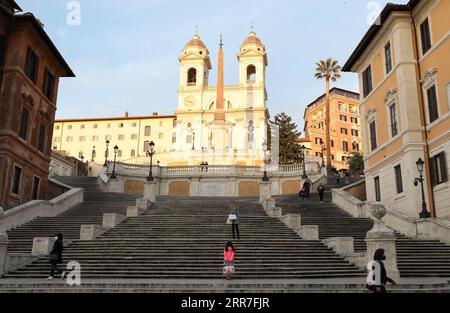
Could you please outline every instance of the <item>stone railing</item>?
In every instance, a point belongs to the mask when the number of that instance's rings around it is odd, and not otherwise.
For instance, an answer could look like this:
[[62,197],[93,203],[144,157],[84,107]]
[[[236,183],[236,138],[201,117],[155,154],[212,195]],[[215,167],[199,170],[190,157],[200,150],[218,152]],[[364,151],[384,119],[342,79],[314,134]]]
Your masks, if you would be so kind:
[[[264,170],[264,166],[220,166],[216,165],[200,166],[182,166],[162,167],[154,164],[152,171],[154,177],[174,177],[197,176],[235,176],[262,177]],[[143,177],[149,176],[149,165],[141,165],[120,163],[116,163],[115,170],[116,175]],[[300,176],[303,172],[303,166],[299,164],[289,165],[271,165],[267,165],[267,170],[270,176],[277,176],[281,175],[286,176]],[[309,175],[311,173],[315,176],[321,174],[320,167],[317,171],[308,171]],[[113,169],[113,165],[109,163],[107,174],[111,174]]]
[[0,215],[0,233],[4,233],[9,230],[24,224],[38,217],[53,217],[62,213],[80,203],[83,202],[83,189],[77,188],[70,189],[72,187],[66,186],[69,190],[65,193],[49,201],[43,200],[34,200],[6,211]]
[[[423,219],[415,218],[405,214],[388,209],[386,209],[386,213],[384,220],[388,226],[411,238],[438,240],[450,244],[450,221],[432,218],[430,219]],[[333,203],[340,207],[353,216],[359,218],[372,218],[370,211],[370,204],[366,201],[361,201],[346,192],[345,189],[352,186],[341,189],[333,189]]]

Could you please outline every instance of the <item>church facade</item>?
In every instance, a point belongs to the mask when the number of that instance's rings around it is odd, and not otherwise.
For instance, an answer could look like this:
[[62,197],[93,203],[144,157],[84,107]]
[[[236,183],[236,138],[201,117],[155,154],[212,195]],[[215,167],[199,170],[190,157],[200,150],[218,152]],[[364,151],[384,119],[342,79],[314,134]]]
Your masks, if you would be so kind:
[[[65,151],[70,155],[77,157],[82,155],[90,157],[94,146],[101,155],[106,148],[106,138],[110,141],[110,152],[116,144],[120,147],[119,161],[144,165],[148,161],[145,153],[151,140],[156,144],[156,158],[160,165],[169,166],[197,165],[203,162],[213,165],[238,165],[259,166],[263,164],[267,145],[267,127],[270,116],[267,106],[266,71],[268,64],[266,48],[253,30],[239,48],[237,55],[239,70],[239,80],[237,85],[224,85],[224,52],[221,41],[218,59],[217,86],[209,86],[209,80],[212,67],[209,51],[197,33],[185,46],[179,58],[180,66],[180,75],[178,93],[178,106],[174,116],[158,116],[140,117],[136,119],[126,116],[126,118],[65,120],[56,121],[53,147]],[[151,127],[152,131],[147,133],[146,128]],[[157,120],[163,118],[164,124]],[[103,160],[95,160],[98,164]],[[134,123],[129,123],[132,118]]]

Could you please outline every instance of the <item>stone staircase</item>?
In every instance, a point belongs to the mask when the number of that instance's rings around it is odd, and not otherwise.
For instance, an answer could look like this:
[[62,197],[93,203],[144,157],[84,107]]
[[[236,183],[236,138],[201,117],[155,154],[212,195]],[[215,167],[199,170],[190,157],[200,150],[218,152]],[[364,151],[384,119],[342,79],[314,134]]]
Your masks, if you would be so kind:
[[31,253],[33,237],[52,237],[56,234],[63,233],[65,241],[70,242],[79,238],[81,225],[86,224],[102,224],[102,218],[104,213],[119,213],[125,215],[127,206],[135,205],[135,200],[138,196],[133,195],[102,192],[97,183],[97,179],[90,177],[58,177],[54,178],[65,184],[70,186],[84,189],[84,202],[77,206],[56,217],[40,217],[17,228],[11,230],[7,232],[8,237],[10,242],[8,246],[8,252],[21,253]]
[[[65,248],[63,256],[65,262],[76,261],[80,263],[83,279],[222,279],[223,248],[226,242],[231,239],[231,226],[225,224],[228,213],[229,204],[233,202],[239,204],[241,216],[240,228],[241,240],[235,241],[237,278],[244,279],[282,279],[358,277],[364,279],[364,272],[349,263],[318,241],[303,240],[280,221],[267,215],[258,202],[258,198],[188,198],[158,197],[157,202],[143,215],[127,219],[122,223],[93,241],[76,241]],[[7,274],[6,278],[44,278],[48,273],[49,267],[47,258],[42,258],[18,270]],[[57,218],[63,220],[81,216],[80,210],[88,212],[86,208],[76,208]],[[105,195],[96,191],[95,199],[102,199]],[[109,209],[101,201],[97,201],[98,207]]]
[[[367,232],[373,227],[373,220],[366,218],[355,218],[343,210],[331,203],[331,192],[328,191],[325,196],[324,203],[319,203],[318,194],[312,194],[309,200],[302,203],[298,196],[286,196],[276,197],[277,206],[283,207],[283,214],[294,213],[302,213],[302,225],[319,225],[319,239],[324,239],[332,237],[353,237],[355,252],[359,252],[366,251],[366,245],[364,240]],[[450,277],[450,246],[444,244],[436,240],[420,240],[408,238],[400,234],[397,234],[397,251],[398,267],[402,277]]]

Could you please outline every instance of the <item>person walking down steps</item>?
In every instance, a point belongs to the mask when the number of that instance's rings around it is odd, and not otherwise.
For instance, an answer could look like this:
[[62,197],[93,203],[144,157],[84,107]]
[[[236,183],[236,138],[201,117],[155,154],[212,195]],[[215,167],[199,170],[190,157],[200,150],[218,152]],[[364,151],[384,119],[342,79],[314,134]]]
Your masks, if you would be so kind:
[[224,251],[224,261],[223,274],[226,279],[229,280],[231,279],[231,276],[235,274],[234,260],[235,256],[235,249],[232,242],[230,240],[226,245]]
[[63,246],[63,235],[58,233],[55,237],[55,241],[53,245],[53,247],[49,255],[49,262],[51,265],[51,270],[50,275],[47,280],[52,280],[54,277],[55,273],[60,274],[62,274],[61,279],[65,278],[66,273],[58,267],[58,265],[63,263],[62,257],[62,253],[64,249]]
[[318,186],[317,190],[319,195],[320,203],[322,203],[324,198],[325,190],[325,188],[323,184],[322,183]]
[[230,207],[229,215],[228,216],[227,224],[231,224],[232,228],[232,235],[233,239],[235,239],[237,234],[237,238],[240,239],[239,227],[240,223],[239,216],[239,209],[237,205],[236,204],[232,204]]

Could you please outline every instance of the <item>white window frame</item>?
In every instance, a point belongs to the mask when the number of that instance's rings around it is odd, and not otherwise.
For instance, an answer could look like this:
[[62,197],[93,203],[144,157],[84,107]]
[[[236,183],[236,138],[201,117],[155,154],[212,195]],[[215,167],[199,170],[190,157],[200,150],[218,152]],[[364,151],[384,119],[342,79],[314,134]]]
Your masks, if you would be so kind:
[[[442,113],[440,107],[439,89],[438,76],[438,70],[435,68],[426,71],[421,82],[422,86],[423,94],[423,98],[426,114],[427,122],[427,126],[433,125],[437,122],[442,118]],[[430,120],[429,104],[428,97],[428,91],[431,87],[435,86],[437,106],[438,115],[438,119],[432,122]]]

